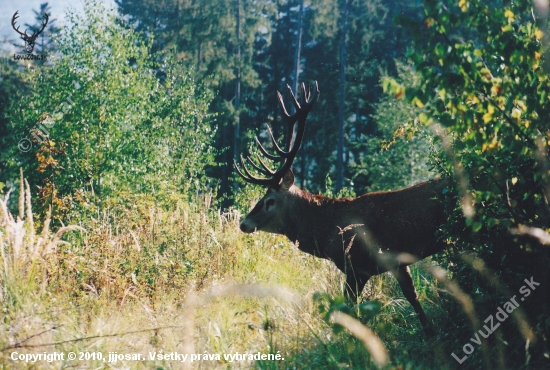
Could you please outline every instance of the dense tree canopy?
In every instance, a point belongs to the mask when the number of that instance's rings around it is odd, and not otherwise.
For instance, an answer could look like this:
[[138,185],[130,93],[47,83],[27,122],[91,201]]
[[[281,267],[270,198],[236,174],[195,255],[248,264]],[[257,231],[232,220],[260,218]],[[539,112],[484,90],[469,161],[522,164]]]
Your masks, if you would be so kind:
[[[217,93],[211,108],[219,113],[217,146],[230,149],[220,154],[222,186],[224,192],[229,190],[227,181],[233,157],[246,148],[248,138],[247,131],[262,132],[264,123],[269,123],[280,136],[285,132],[278,123],[279,111],[275,92],[284,88],[285,84],[296,86],[294,69],[298,66],[298,80],[311,82],[318,79],[322,95],[312,115],[301,153],[295,167],[301,185],[316,190],[323,189],[326,172],[336,178],[338,117],[340,74],[340,52],[342,40],[347,44],[344,110],[346,181],[348,187],[354,174],[349,171],[349,164],[365,153],[353,152],[358,147],[350,144],[362,135],[380,135],[373,115],[380,92],[379,81],[381,70],[395,71],[393,59],[404,55],[410,39],[405,29],[393,22],[396,15],[419,18],[420,8],[417,2],[388,2],[367,0],[345,1],[348,5],[349,25],[343,38],[339,13],[334,9],[341,9],[342,1],[330,0],[296,1],[211,1],[207,7],[200,1],[138,2],[119,0],[120,11],[136,23],[136,29],[155,35],[154,47],[160,49],[176,44],[178,56],[195,68],[196,77],[207,80]],[[358,191],[372,184],[373,179],[355,179]],[[240,9],[240,36],[238,40],[235,32],[238,5]]]

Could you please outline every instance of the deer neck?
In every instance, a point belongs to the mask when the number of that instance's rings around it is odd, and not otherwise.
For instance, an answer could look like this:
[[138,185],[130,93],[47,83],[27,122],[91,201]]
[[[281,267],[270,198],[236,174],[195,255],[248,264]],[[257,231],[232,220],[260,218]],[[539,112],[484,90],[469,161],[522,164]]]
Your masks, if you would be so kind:
[[292,242],[297,243],[300,250],[318,257],[324,258],[328,258],[329,245],[331,242],[329,235],[334,234],[327,223],[334,224],[334,202],[332,199],[310,194],[309,192],[293,187],[291,196],[285,209],[284,225],[283,232]]

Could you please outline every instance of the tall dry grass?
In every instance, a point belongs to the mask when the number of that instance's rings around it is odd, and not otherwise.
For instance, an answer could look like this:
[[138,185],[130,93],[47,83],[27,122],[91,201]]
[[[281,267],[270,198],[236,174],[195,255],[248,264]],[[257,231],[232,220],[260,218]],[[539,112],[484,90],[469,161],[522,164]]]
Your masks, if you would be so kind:
[[[83,209],[74,215],[71,226],[58,225],[53,227],[50,219],[34,220],[29,185],[22,180],[16,217],[8,210],[9,193],[0,200],[0,302],[3,313],[0,338],[0,364],[5,368],[168,368],[280,369],[401,368],[416,369],[457,367],[450,354],[464,344],[464,338],[453,338],[461,312],[447,313],[444,307],[455,306],[460,311],[461,304],[442,304],[445,300],[453,302],[452,290],[440,275],[433,277],[432,261],[411,270],[423,307],[441,329],[435,338],[425,338],[412,308],[391,275],[372,277],[363,293],[367,298],[381,303],[380,312],[366,322],[355,307],[345,315],[337,309],[325,322],[313,294],[324,291],[334,298],[341,296],[344,280],[332,263],[309,256],[281,237],[263,233],[248,235],[239,232],[240,213],[234,210],[223,213],[213,207],[209,196],[198,196],[194,203],[176,197],[163,205],[144,195],[127,195],[123,198],[106,200],[103,209]],[[101,360],[24,363],[11,360],[11,353],[42,353],[46,351],[103,353],[140,353],[146,359],[149,353],[194,352],[202,354],[281,353],[285,361],[202,361],[191,364],[170,360],[121,361],[109,364]],[[463,368],[475,368],[494,361],[495,351],[504,350],[502,346],[487,349]]]
[[[140,353],[145,357],[151,352],[183,353],[191,348],[198,353],[282,353],[287,359],[309,347],[313,351],[331,337],[331,328],[321,320],[311,297],[317,291],[326,291],[338,295],[343,282],[341,276],[331,264],[302,253],[284,239],[265,234],[244,235],[237,229],[241,215],[236,211],[222,213],[211,207],[208,197],[193,203],[177,200],[170,208],[157,206],[151,199],[137,197],[124,204],[114,201],[101,211],[82,212],[74,225],[52,228],[49,215],[39,222],[42,230],[35,230],[29,185],[22,179],[17,217],[8,210],[9,193],[0,199],[0,298],[4,319],[0,325],[0,364],[5,368],[180,368],[187,364],[168,360],[126,361],[112,364],[99,360],[25,363],[11,359],[12,353],[77,352],[97,352]],[[192,368],[248,368],[252,366],[284,368],[286,362],[257,364],[253,361],[227,362],[221,361],[193,363]],[[291,292],[293,299],[283,299],[276,292]]]

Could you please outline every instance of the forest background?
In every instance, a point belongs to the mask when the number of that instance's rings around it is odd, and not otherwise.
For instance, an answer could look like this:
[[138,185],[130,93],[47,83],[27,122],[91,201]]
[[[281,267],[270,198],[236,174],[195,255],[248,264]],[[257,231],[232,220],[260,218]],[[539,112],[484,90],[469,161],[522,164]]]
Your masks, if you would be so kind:
[[[461,366],[537,367],[547,363],[550,322],[548,263],[548,158],[550,87],[548,76],[548,4],[544,1],[491,1],[273,0],[146,1],[116,0],[116,9],[108,10],[100,1],[86,3],[83,14],[66,13],[67,26],[58,28],[46,2],[36,11],[36,19],[20,29],[38,27],[45,13],[51,14],[49,24],[36,42],[34,53],[49,55],[46,61],[16,61],[5,51],[1,62],[0,107],[0,190],[4,195],[0,228],[3,266],[1,299],[5,315],[2,343],[2,363],[9,363],[8,350],[52,344],[61,349],[81,342],[98,351],[112,351],[115,345],[130,348],[121,337],[138,323],[145,332],[132,334],[138,349],[178,348],[184,335],[176,328],[159,329],[179,320],[183,303],[191,295],[225,283],[258,283],[295,289],[308,302],[297,309],[252,298],[245,303],[219,302],[196,319],[203,325],[194,338],[199,350],[216,353],[256,349],[288,352],[286,364],[257,363],[253,366],[332,368],[376,366],[361,341],[344,332],[328,318],[334,310],[342,310],[374,328],[389,350],[391,367],[425,368],[458,366],[451,353],[461,353],[476,326],[533,275],[542,283],[513,325],[501,329]],[[351,309],[341,301],[341,277],[330,265],[303,255],[285,240],[266,235],[239,235],[237,223],[264,190],[242,182],[231,167],[234,160],[255,150],[250,146],[255,135],[267,143],[266,122],[280,139],[284,134],[275,91],[288,98],[287,83],[295,92],[300,81],[319,83],[321,95],[308,119],[305,137],[293,167],[299,187],[329,196],[356,196],[370,191],[398,189],[437,176],[453,178],[448,201],[449,218],[438,235],[449,243],[449,249],[413,274],[421,296],[441,330],[431,346],[422,346],[421,332],[391,279],[377,276],[364,294],[375,302]],[[436,263],[447,269],[447,276],[463,287],[462,297],[433,270]],[[95,331],[114,337],[111,342],[94,340]],[[124,319],[109,321],[112,310],[120,310]],[[23,40],[8,40],[22,48]]]

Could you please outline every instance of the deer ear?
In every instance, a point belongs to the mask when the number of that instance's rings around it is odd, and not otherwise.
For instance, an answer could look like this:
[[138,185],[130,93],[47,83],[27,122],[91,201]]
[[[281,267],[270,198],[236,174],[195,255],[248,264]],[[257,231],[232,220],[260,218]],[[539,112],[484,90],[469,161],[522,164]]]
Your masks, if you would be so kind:
[[288,190],[294,183],[294,175],[291,169],[288,169],[284,176],[283,175],[281,186],[284,190]]

